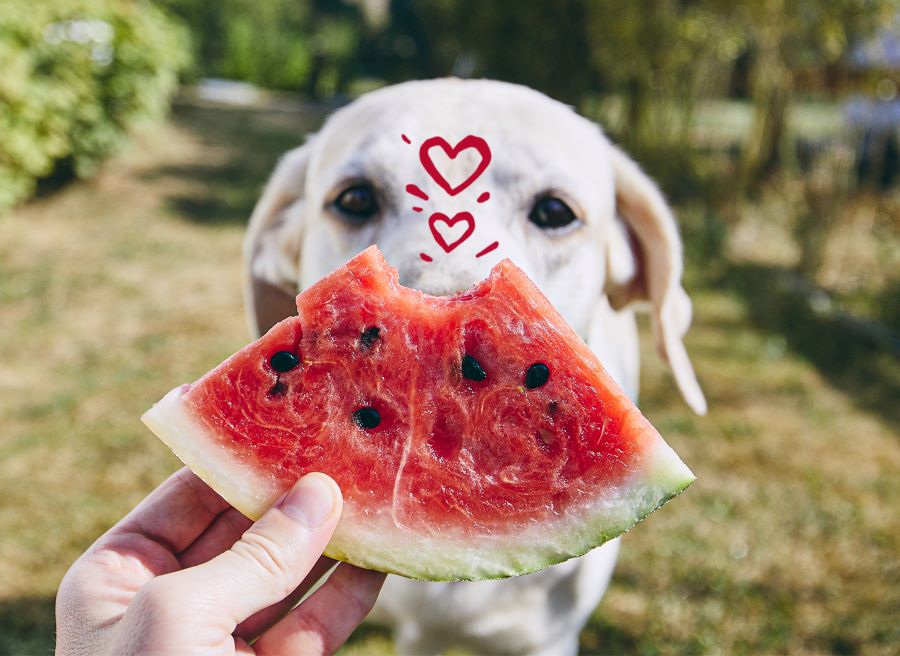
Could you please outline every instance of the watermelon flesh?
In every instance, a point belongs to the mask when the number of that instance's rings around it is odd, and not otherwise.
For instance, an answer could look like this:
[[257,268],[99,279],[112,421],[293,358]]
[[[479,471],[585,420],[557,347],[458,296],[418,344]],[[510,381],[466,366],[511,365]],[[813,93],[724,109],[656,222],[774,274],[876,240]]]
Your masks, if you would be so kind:
[[507,259],[495,266],[489,277],[465,293],[439,298],[400,286],[397,275],[374,245],[297,297],[298,316],[287,318],[194,383],[174,389],[144,415],[143,421],[200,477],[241,512],[255,519],[304,473],[321,470],[334,478],[344,493],[344,512],[326,554],[361,566],[427,580],[475,580],[524,574],[582,554],[625,531],[690,484],[694,476],[606,372],[589,349],[521,270]]

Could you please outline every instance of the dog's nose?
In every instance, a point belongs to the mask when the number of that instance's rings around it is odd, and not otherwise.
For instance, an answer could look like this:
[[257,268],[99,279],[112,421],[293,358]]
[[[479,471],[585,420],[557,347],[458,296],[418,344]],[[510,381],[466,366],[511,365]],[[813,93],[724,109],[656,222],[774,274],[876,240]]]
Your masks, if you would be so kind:
[[400,281],[403,286],[421,291],[429,295],[436,296],[451,296],[464,291],[472,287],[477,281],[473,281],[470,283],[463,283],[439,279],[428,276],[408,278],[401,276]]
[[398,268],[400,282],[403,286],[419,290],[427,294],[435,296],[450,296],[467,290],[480,281],[487,277],[489,270],[481,271],[481,267],[473,267],[473,270],[455,270],[451,267],[422,262],[421,266],[417,264],[406,264]]

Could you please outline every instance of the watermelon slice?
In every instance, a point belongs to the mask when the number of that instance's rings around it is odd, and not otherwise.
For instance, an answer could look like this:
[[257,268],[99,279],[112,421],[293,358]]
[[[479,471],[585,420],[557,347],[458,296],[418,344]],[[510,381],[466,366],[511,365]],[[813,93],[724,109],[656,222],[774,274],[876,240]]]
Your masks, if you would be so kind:
[[427,580],[476,580],[525,574],[582,554],[625,531],[691,483],[693,475],[601,366],[598,360],[521,270],[507,260],[496,265],[487,280],[454,297],[434,297],[403,287],[376,247],[371,247],[297,297],[299,316],[288,318],[191,385],[175,388],[143,416],[143,421],[201,478],[244,514],[255,519],[304,473],[317,470],[333,476],[345,494],[344,512],[326,554],[361,566]]

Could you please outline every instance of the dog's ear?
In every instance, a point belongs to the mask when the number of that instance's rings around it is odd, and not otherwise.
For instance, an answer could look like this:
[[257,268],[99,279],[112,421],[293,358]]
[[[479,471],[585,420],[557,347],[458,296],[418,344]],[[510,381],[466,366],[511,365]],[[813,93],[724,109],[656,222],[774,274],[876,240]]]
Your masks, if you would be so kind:
[[659,353],[669,364],[679,389],[688,405],[699,414],[705,414],[707,405],[682,340],[691,322],[691,302],[681,285],[682,269],[682,248],[674,216],[659,190],[634,161],[614,146],[610,149],[614,182],[617,219],[608,240],[606,293],[612,306],[617,310],[636,302],[649,303],[653,322],[654,335]]
[[245,271],[244,300],[246,314],[251,333],[261,335],[279,321],[296,313],[295,299],[298,285],[303,224],[303,198],[305,193],[306,173],[312,150],[313,137],[302,146],[288,152],[279,162],[251,216],[243,245]]

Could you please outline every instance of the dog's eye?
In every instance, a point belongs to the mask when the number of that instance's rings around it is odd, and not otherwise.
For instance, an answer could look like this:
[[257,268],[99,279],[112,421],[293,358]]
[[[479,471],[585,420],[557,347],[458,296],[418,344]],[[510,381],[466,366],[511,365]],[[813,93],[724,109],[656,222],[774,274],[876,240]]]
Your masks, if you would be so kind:
[[554,196],[545,196],[538,199],[529,214],[529,220],[537,226],[543,229],[561,228],[575,222],[577,218],[572,210],[565,202]]
[[370,218],[376,214],[378,210],[378,205],[375,193],[371,186],[367,184],[355,184],[342,191],[334,201],[334,207],[344,214],[357,220],[365,220]]

